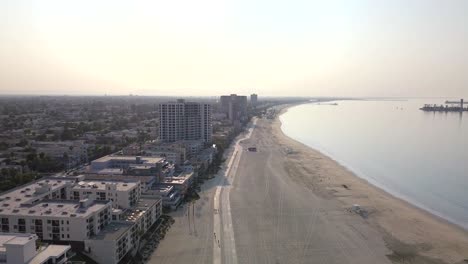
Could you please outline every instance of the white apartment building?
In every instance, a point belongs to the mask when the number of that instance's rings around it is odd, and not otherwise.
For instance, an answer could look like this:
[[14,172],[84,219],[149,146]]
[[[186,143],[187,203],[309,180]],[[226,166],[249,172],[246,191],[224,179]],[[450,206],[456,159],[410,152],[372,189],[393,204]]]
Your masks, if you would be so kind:
[[126,156],[112,155],[108,155],[95,160],[91,162],[89,173],[99,173],[104,170],[112,169],[116,169],[118,171],[122,171],[132,166],[138,166],[136,165],[142,166],[158,168],[165,158],[157,157]]
[[161,198],[163,203],[163,206],[175,210],[181,203],[183,198],[180,193],[174,186],[170,185],[156,185],[142,194],[142,197],[148,197],[146,196],[152,197],[156,196]]
[[140,198],[141,192],[140,181],[129,182],[102,180],[82,180],[70,189],[70,199],[75,200],[80,200],[90,198],[100,201],[105,201],[110,200],[112,203],[114,208],[118,208],[127,209],[135,206]]
[[84,241],[86,254],[101,264],[112,264],[117,263],[124,258],[125,255],[136,253],[140,242],[141,236],[159,219],[162,214],[162,203],[160,198],[141,198],[134,210],[128,210],[119,216],[119,219],[115,220],[109,225],[105,227],[100,234]]
[[[54,178],[44,179],[11,190],[0,194],[0,232],[6,234],[13,232],[23,234],[32,233],[42,240],[49,241],[56,241],[77,242],[85,248],[88,255],[100,263],[117,263],[127,254],[136,250],[141,236],[158,220],[162,213],[162,202],[160,198],[154,197],[141,198],[141,181],[87,180],[82,176],[72,178]],[[54,263],[53,259],[46,263]],[[2,260],[0,251],[0,264]]]
[[159,137],[162,142],[173,142],[181,140],[200,140],[206,143],[212,142],[212,122],[211,120],[212,108],[210,104],[193,102],[186,102],[182,99],[179,99],[175,102],[163,103],[159,105],[160,129]]
[[0,232],[0,264],[65,264],[68,260],[68,253],[71,248],[69,245],[47,245],[37,248],[36,244],[37,236],[33,234],[27,234],[9,233],[1,234]]
[[103,181],[121,181],[125,183],[131,182],[135,182],[139,181],[140,182],[140,186],[141,192],[145,192],[147,190],[154,184],[158,181],[156,176],[138,176],[134,175],[114,174],[85,174],[87,175],[82,175],[78,176],[79,180],[89,180],[102,182]]

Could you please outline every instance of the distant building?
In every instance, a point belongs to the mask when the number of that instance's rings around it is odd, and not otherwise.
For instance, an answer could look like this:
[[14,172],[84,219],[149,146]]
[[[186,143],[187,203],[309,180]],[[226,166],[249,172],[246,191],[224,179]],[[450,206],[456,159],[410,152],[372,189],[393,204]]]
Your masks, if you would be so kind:
[[13,264],[47,264],[51,263],[58,264],[63,264],[68,262],[68,253],[71,248],[69,245],[49,245],[38,248],[36,246],[36,242],[38,238],[35,234],[15,233],[0,233],[0,263]]
[[206,143],[210,143],[212,139],[212,125],[211,120],[212,108],[210,104],[193,102],[186,102],[182,99],[180,99],[174,102],[163,103],[159,105],[160,125],[160,140],[164,142],[173,142],[181,140],[200,140]]
[[246,116],[247,110],[247,96],[239,96],[235,94],[230,94],[232,95],[225,96],[221,96],[220,99],[220,105],[221,111],[225,113],[230,121],[237,121],[241,120]]
[[258,102],[258,95],[256,94],[251,94],[250,99],[251,106],[256,106]]

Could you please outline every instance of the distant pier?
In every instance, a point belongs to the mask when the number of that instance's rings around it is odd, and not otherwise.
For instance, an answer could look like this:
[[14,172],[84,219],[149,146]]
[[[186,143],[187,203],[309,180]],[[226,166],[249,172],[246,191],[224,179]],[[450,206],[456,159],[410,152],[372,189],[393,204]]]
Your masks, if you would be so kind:
[[445,104],[446,105],[427,104],[423,106],[423,107],[419,109],[423,111],[434,112],[461,112],[468,111],[468,107],[464,107],[465,104],[463,99],[459,100],[461,101],[446,101]]

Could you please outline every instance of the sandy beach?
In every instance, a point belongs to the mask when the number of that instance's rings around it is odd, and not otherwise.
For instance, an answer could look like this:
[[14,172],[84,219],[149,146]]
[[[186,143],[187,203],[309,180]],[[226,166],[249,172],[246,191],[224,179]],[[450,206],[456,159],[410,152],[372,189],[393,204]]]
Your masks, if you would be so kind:
[[[243,140],[247,133],[240,135],[225,154],[226,161],[215,178],[204,183],[200,194],[201,198],[194,205],[195,213],[192,218],[186,204],[171,214],[176,221],[153,254],[149,263],[295,263],[299,264],[314,263],[339,264],[347,263],[364,264],[463,264],[468,257],[468,236],[467,232],[371,185],[328,157],[284,135],[278,115],[275,119],[258,119],[255,125],[251,124],[253,131],[252,136]],[[358,204],[369,213],[363,216],[351,210],[353,204]],[[246,151],[249,146],[256,146],[258,151]],[[287,106],[282,108],[281,113],[287,112]]]
[[[405,263],[468,263],[468,232],[442,219],[412,205],[387,193],[355,175],[350,171],[330,158],[311,148],[286,136],[281,129],[281,123],[278,117],[271,124],[271,129],[275,139],[280,145],[289,150],[291,154],[286,156],[286,165],[291,179],[310,188],[314,193],[326,199],[336,199],[340,202],[344,210],[350,209],[353,204],[358,204],[370,212],[365,221],[380,233],[388,248],[394,253],[388,257],[391,261]],[[279,115],[287,111],[290,106],[282,109]]]

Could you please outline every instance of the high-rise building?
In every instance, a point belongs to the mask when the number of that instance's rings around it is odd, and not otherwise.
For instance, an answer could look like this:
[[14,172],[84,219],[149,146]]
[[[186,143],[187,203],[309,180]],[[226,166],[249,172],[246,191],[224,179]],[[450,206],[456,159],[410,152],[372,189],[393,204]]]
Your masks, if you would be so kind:
[[258,95],[256,94],[251,94],[250,98],[250,102],[252,106],[256,106],[258,101]]
[[180,140],[200,140],[207,143],[211,142],[212,134],[212,126],[211,117],[212,109],[210,104],[193,102],[186,102],[182,98],[174,102],[163,103],[159,105],[160,125],[160,140],[164,142],[174,142]]
[[239,96],[235,94],[230,94],[232,95],[222,96],[220,98],[220,103],[221,111],[224,112],[231,121],[241,120],[246,116],[247,110],[247,96]]

